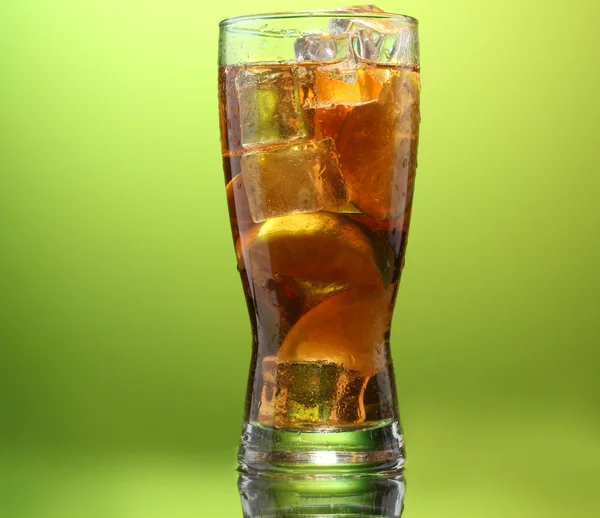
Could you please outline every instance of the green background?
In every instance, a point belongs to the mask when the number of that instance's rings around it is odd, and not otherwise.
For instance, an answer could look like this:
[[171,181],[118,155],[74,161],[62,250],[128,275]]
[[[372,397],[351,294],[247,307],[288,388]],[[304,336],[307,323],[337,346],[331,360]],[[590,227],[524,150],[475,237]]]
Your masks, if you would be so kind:
[[[235,482],[235,458],[250,351],[250,333],[229,230],[220,157],[216,79],[218,21],[228,16],[274,10],[336,8],[333,2],[269,0],[215,2],[214,6],[191,0],[5,0],[0,3],[0,514],[9,517],[241,517]],[[395,314],[392,340],[402,417],[408,446],[406,518],[599,517],[597,486],[600,480],[599,288],[599,141],[600,5],[596,0],[408,1],[379,3],[383,9],[415,15],[420,21],[422,64],[422,128],[414,214],[406,267]]]

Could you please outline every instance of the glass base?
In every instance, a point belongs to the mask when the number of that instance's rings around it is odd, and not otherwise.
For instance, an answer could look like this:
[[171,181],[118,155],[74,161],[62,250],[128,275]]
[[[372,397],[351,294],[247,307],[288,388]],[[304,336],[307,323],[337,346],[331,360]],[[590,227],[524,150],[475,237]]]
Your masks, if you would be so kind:
[[387,421],[370,426],[350,429],[286,430],[270,428],[257,424],[247,423],[244,428],[238,457],[241,472],[252,474],[330,474],[334,475],[379,473],[386,474],[402,471],[405,460],[405,450],[400,426],[397,421]]

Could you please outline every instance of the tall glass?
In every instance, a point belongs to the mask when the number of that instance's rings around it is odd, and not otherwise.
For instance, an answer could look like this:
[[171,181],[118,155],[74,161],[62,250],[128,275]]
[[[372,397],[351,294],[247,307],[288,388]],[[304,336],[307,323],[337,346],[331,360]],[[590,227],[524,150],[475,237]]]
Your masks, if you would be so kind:
[[249,472],[303,471],[310,472],[380,471],[400,468],[405,460],[389,343],[391,319],[406,248],[412,204],[418,140],[420,83],[417,20],[406,16],[385,13],[370,6],[326,12],[289,12],[234,18],[221,21],[219,49],[219,96],[223,159],[230,216],[237,259],[252,326],[252,355],[239,460],[242,470]]

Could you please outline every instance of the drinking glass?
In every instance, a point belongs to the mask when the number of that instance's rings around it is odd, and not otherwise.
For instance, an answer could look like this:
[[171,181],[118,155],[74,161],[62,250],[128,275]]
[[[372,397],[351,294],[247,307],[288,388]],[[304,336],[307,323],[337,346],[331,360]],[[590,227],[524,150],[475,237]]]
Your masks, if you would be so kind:
[[222,151],[230,218],[238,265],[252,327],[252,353],[239,458],[240,468],[246,472],[375,472],[401,469],[405,458],[389,344],[391,320],[406,249],[412,205],[418,142],[420,78],[417,21],[409,16],[386,13],[368,6],[334,11],[274,13],[226,19],[220,25],[219,58],[219,93]]

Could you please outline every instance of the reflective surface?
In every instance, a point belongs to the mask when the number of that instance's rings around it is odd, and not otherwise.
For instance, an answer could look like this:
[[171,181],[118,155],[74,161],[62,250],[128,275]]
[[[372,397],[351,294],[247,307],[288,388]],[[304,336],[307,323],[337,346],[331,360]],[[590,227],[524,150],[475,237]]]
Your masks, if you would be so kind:
[[399,518],[402,514],[405,489],[405,483],[402,475],[386,477],[380,476],[360,477],[274,478],[255,477],[241,474],[238,482],[244,518],[261,518],[330,517]]

